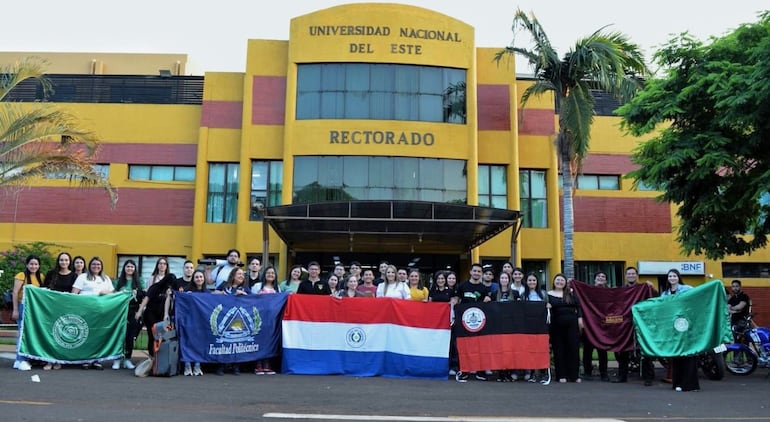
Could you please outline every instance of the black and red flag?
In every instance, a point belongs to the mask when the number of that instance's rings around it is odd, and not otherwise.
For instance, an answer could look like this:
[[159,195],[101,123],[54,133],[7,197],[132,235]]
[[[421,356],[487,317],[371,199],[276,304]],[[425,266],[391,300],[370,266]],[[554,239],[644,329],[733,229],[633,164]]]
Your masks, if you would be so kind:
[[456,338],[460,369],[463,373],[493,369],[535,369],[548,368],[550,364],[550,356],[546,306],[545,302],[495,302],[459,304],[454,306],[455,317],[453,332]]
[[635,345],[633,320],[631,310],[634,304],[653,296],[653,291],[651,287],[644,283],[626,287],[615,288],[597,287],[581,282],[572,282],[570,285],[578,298],[582,311],[582,317],[586,335],[589,341],[599,349],[617,352],[634,350]]

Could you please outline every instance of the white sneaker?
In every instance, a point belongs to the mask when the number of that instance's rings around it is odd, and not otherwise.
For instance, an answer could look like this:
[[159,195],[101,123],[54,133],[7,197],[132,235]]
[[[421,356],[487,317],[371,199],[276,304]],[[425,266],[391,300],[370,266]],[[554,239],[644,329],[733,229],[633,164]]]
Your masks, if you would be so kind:
[[130,359],[125,359],[123,363],[125,369],[127,369],[131,370],[135,369],[135,366]]
[[119,370],[121,365],[121,361],[119,360],[115,360],[112,365],[112,369],[115,370]]
[[23,361],[17,360],[15,360],[13,364],[13,369],[18,369],[20,364]]
[[31,365],[29,362],[25,361],[21,361],[18,366],[18,370],[23,371],[28,371],[32,369]]
[[450,377],[451,376],[455,376],[457,373],[457,371],[453,369],[450,369],[448,373]]
[[184,370],[184,376],[192,376],[193,374],[192,369],[188,366],[186,366]]
[[193,370],[193,376],[202,376],[203,374],[203,373],[200,367],[195,367]]

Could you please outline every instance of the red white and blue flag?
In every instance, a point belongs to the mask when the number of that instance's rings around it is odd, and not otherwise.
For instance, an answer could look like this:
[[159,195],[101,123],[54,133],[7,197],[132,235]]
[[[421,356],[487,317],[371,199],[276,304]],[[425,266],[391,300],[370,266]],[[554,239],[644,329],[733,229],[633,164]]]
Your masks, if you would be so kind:
[[446,379],[450,336],[450,306],[446,303],[427,303],[404,300],[381,298],[354,298],[340,299],[327,296],[301,295],[291,295],[285,308],[282,325],[283,360],[282,372],[292,374],[373,376]]

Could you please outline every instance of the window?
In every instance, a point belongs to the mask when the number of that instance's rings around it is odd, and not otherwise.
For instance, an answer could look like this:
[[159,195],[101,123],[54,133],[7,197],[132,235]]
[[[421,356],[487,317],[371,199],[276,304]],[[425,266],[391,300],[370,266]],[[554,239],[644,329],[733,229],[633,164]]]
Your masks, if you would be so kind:
[[460,69],[410,65],[355,63],[327,63],[323,64],[298,64],[297,83],[297,103],[296,116],[297,120],[312,119],[360,119],[440,122],[465,124],[465,91],[466,69]]
[[479,165],[478,170],[478,202],[480,206],[507,209],[507,187],[506,166],[494,165]]
[[750,263],[734,263],[722,262],[722,268],[723,278],[770,278],[770,262]]
[[[94,164],[90,167],[92,167],[93,171],[99,174],[103,179],[109,179],[109,164]],[[49,179],[67,179],[71,177],[70,173],[62,172],[48,172],[44,174],[44,178]]]
[[258,202],[267,207],[281,205],[282,187],[282,175],[283,167],[281,161],[252,161],[251,180],[251,192],[250,196],[252,205],[250,215],[250,221],[260,221],[262,217],[254,205]]
[[523,227],[530,228],[547,228],[547,217],[546,172],[543,170],[520,170],[520,189],[521,215]]
[[329,201],[362,200],[416,200],[463,204],[467,203],[467,188],[465,160],[398,157],[335,156],[296,156],[294,163],[293,203],[309,203]]
[[577,261],[575,264],[575,276],[577,280],[585,282],[592,285],[597,272],[604,272],[607,276],[607,285],[610,287],[618,287],[623,285],[624,281],[625,266],[624,262],[588,261]]
[[582,174],[577,176],[577,188],[584,190],[620,190],[619,181],[619,176],[615,175],[602,175]]
[[209,168],[209,175],[206,222],[215,223],[235,223],[237,214],[238,187],[239,181],[239,163],[210,163]]
[[134,180],[170,181],[195,182],[195,166],[178,166],[156,165],[129,165],[129,179]]
[[[157,261],[162,256],[158,255],[118,255],[118,267],[115,273],[115,283],[116,283],[125,262],[130,259],[134,261],[137,265],[137,271],[144,286],[146,287],[147,280],[149,280],[154,269]],[[187,258],[182,256],[165,256],[168,260],[169,264],[168,271],[180,278],[183,274],[183,265]]]

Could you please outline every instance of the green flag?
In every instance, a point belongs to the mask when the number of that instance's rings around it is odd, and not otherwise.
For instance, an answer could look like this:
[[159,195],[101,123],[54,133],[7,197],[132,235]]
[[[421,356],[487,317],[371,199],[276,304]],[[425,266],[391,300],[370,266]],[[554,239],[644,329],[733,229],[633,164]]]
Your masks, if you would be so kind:
[[631,308],[638,342],[644,355],[662,357],[674,357],[689,356],[708,351],[722,344],[731,342],[731,332],[724,288],[720,280],[714,280],[684,292],[673,295],[649,299],[638,303]]
[[20,355],[33,359],[57,363],[83,363],[120,358],[124,353],[128,306],[131,296],[127,293],[120,293],[98,296],[69,294],[25,285],[23,317],[20,340]]

